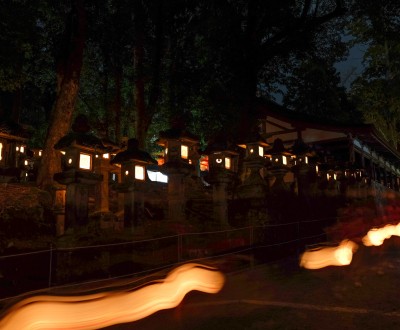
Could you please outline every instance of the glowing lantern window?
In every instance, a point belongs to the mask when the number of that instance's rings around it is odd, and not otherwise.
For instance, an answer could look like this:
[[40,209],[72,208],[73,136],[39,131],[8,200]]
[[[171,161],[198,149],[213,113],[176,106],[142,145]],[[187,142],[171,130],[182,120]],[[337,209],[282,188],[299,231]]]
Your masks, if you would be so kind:
[[42,150],[39,150],[39,151],[38,155],[41,156],[42,156]]
[[88,154],[86,154],[80,153],[79,158],[79,166],[81,169],[85,169],[90,170],[91,168],[91,156]]
[[216,161],[216,163],[221,164],[222,163],[222,159],[221,158],[217,158]]
[[26,159],[24,162],[25,167],[27,164],[28,166],[28,161]]
[[24,146],[21,146],[20,148],[20,152],[23,153],[24,151]]
[[2,151],[3,145],[4,144],[0,143],[0,160],[2,160]]
[[306,155],[305,159],[305,163],[308,164],[308,157]]
[[250,149],[250,154],[253,154],[254,150],[255,149]]
[[258,150],[259,156],[263,157],[264,155],[264,148],[260,146],[259,145]]
[[19,147],[17,145],[16,150],[17,151],[19,151]]
[[109,153],[105,153],[107,154],[103,154],[103,158],[105,159],[109,159]]
[[188,157],[188,146],[184,145],[182,145],[181,148],[181,156],[183,159],[187,159]]
[[62,155],[65,155],[65,151],[60,151]]
[[145,175],[144,166],[135,165],[135,179],[139,180],[143,180],[145,179]]
[[125,175],[128,176],[129,175],[129,171],[125,171]]
[[230,169],[231,167],[231,158],[227,157],[225,159],[225,167],[226,169]]
[[70,159],[72,158],[68,159],[68,164],[72,164],[72,159]]
[[282,156],[282,161],[283,165],[287,165],[287,157],[286,156]]
[[317,164],[315,167],[316,173],[318,173],[319,172],[319,168]]
[[168,148],[165,148],[165,155],[169,154],[168,153]]

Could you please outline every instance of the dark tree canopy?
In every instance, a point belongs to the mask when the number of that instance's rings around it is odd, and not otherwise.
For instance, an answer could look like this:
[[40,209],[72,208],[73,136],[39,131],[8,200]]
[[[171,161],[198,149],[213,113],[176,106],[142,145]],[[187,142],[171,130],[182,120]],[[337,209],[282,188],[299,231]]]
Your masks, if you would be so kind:
[[[354,120],[358,114],[348,111],[353,109],[333,64],[346,57],[348,46],[343,40],[345,33],[352,33],[358,41],[371,43],[367,55],[368,69],[354,85],[353,100],[360,108],[368,106],[361,102],[369,89],[374,96],[380,90],[391,93],[387,99],[392,103],[385,109],[393,119],[398,113],[395,96],[397,73],[397,2],[349,0],[292,0],[272,1],[250,0],[193,1],[185,0],[126,0],[114,1],[75,0],[55,6],[52,1],[16,0],[0,2],[0,13],[4,30],[0,37],[0,104],[3,116],[13,114],[14,118],[30,123],[36,128],[35,143],[44,146],[47,126],[51,130],[58,103],[63,92],[70,97],[69,105],[71,113],[64,130],[68,130],[72,117],[80,113],[88,115],[95,133],[120,143],[123,137],[138,139],[142,149],[150,147],[160,131],[168,127],[172,118],[182,118],[188,128],[205,142],[216,132],[225,129],[238,136],[246,134],[255,119],[254,106],[257,96],[272,100],[281,94],[286,105],[295,111],[302,111],[312,115]],[[68,90],[62,85],[63,77],[72,77],[77,88]],[[82,8],[86,16],[78,25],[79,15],[73,14],[72,8]],[[79,48],[83,50],[81,59],[67,56]],[[379,99],[374,106],[378,115],[381,103]],[[83,66],[77,71],[80,60]]]

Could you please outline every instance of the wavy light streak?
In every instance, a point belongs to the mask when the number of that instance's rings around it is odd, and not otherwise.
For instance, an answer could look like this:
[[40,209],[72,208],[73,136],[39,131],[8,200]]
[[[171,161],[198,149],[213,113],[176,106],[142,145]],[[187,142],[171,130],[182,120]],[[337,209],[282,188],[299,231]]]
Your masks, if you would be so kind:
[[343,240],[338,246],[330,247],[322,247],[305,251],[301,256],[300,261],[300,266],[309,269],[318,269],[323,268],[329,266],[345,266],[350,264],[352,260],[353,254],[358,248],[357,244],[350,240]]
[[390,238],[392,236],[400,236],[400,223],[396,225],[387,225],[381,228],[373,228],[364,236],[362,240],[364,245],[367,246],[378,246],[382,245],[385,240]]
[[178,267],[169,273],[167,277],[163,280],[151,282],[133,291],[110,292],[81,296],[39,296],[28,298],[14,305],[0,322],[0,330],[6,330],[67,329],[71,330],[78,329],[84,330],[97,329],[121,323],[132,322],[146,317],[160,310],[177,307],[188,292],[195,290],[207,293],[216,293],[220,291],[225,281],[223,274],[213,268],[198,264],[189,263]]

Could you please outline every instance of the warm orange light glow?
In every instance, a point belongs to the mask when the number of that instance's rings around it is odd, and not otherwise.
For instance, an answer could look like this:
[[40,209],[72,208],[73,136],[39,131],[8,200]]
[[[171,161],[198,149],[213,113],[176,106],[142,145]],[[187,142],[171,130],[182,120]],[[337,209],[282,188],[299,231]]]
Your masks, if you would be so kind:
[[135,179],[140,180],[144,180],[145,178],[145,173],[144,168],[143,166],[135,165]]
[[26,159],[24,162],[25,167],[26,166],[28,165],[28,161]]
[[2,160],[2,153],[3,145],[4,144],[0,143],[0,160]]
[[367,235],[363,237],[362,241],[365,246],[378,246],[382,245],[385,239],[389,239],[392,236],[400,236],[400,223],[396,225],[387,225],[381,228],[372,228],[372,229],[368,231]]
[[323,268],[329,266],[345,266],[350,264],[352,260],[353,253],[357,250],[358,246],[357,244],[349,240],[343,240],[338,246],[332,247],[324,247],[313,249],[308,250],[303,253],[300,259],[300,266],[309,269],[318,269]]
[[282,156],[282,161],[283,165],[287,165],[287,157],[286,156]]
[[42,150],[39,150],[39,154],[38,152],[39,157],[42,156]]
[[216,269],[192,263],[180,266],[168,274],[165,280],[155,281],[132,291],[107,292],[83,296],[72,296],[68,297],[56,296],[40,296],[28,298],[14,305],[0,322],[0,329],[4,330],[53,329],[83,329],[87,330],[104,328],[112,325],[135,321],[146,317],[160,310],[173,308],[179,305],[187,293],[193,290],[209,293],[216,293],[220,291],[224,283],[224,276]]
[[231,169],[231,159],[228,157],[226,157],[225,160],[225,168],[227,169]]
[[24,153],[24,146],[21,146],[20,148],[20,152],[23,153]]
[[181,156],[183,159],[187,159],[188,157],[188,146],[184,145],[181,145]]
[[105,155],[104,153],[102,157],[105,159],[109,159],[109,153],[105,153]]
[[79,156],[79,166],[81,169],[85,169],[90,170],[91,168],[91,155],[87,154],[80,153]]
[[259,145],[258,150],[259,156],[263,157],[264,155],[264,148],[260,146]]

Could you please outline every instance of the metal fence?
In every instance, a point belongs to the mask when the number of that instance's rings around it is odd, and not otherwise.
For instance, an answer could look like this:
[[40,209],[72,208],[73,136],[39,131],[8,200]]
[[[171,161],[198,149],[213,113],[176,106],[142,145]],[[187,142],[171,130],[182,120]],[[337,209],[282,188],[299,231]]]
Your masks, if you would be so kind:
[[46,250],[10,255],[0,256],[0,300],[26,292],[39,289],[113,279],[149,273],[184,262],[193,261],[205,261],[232,255],[246,256],[259,262],[271,261],[300,253],[306,245],[326,241],[326,237],[323,229],[334,221],[333,217],[304,221],[296,221],[280,224],[273,224],[262,226],[251,226],[218,231],[186,233],[169,236],[143,240],[90,246],[79,246],[67,248],[51,248]]

